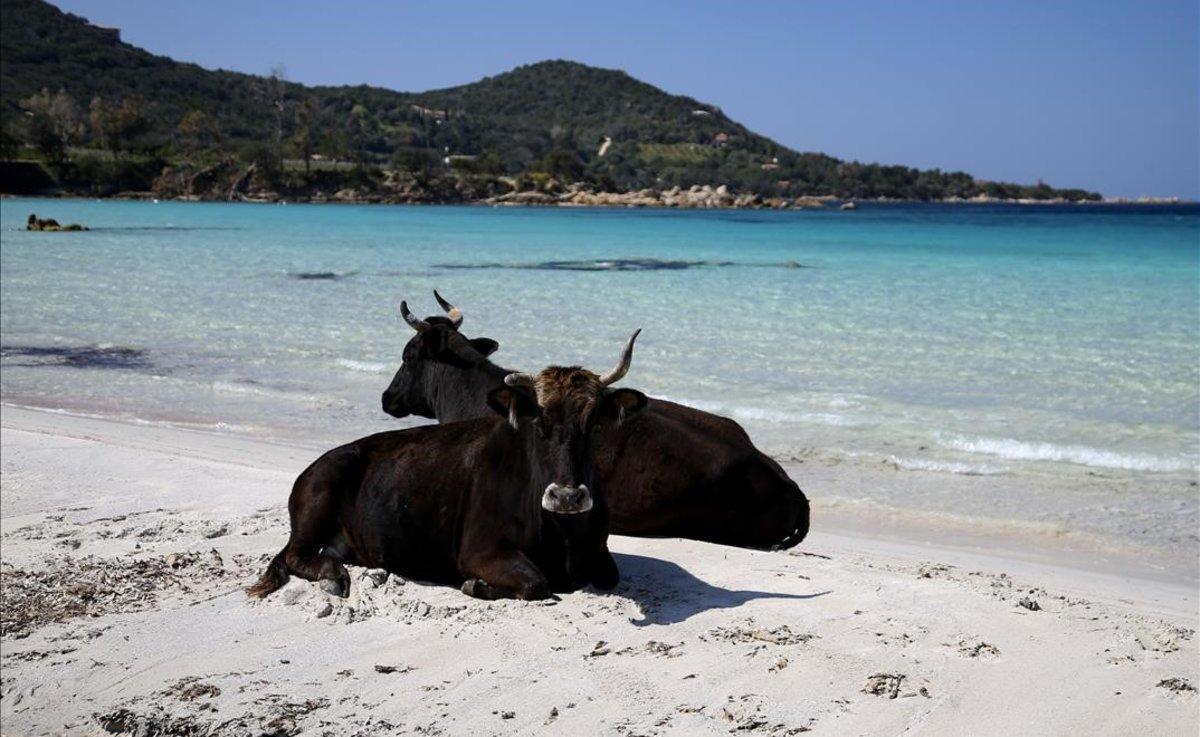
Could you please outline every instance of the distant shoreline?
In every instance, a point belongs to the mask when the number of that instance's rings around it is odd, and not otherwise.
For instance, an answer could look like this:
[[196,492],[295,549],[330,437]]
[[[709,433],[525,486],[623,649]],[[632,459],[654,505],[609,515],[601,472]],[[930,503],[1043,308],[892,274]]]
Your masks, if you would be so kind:
[[151,192],[132,191],[108,195],[88,195],[66,192],[12,193],[0,191],[0,199],[23,199],[147,201],[224,203],[233,204],[317,204],[340,205],[464,206],[550,209],[564,208],[695,210],[748,210],[821,211],[852,210],[859,205],[944,205],[985,206],[994,205],[1048,207],[1073,206],[1099,207],[1108,206],[1185,206],[1200,205],[1200,201],[1171,197],[1109,198],[1098,200],[969,198],[953,198],[930,200],[888,198],[859,198],[843,199],[830,196],[787,198],[759,198],[760,202],[731,202],[727,204],[670,204],[650,201],[639,193],[598,192],[583,202],[564,200],[558,196],[535,192],[513,192],[514,197],[507,196],[459,200],[421,201],[375,196],[260,197],[216,198],[190,196],[160,197]]

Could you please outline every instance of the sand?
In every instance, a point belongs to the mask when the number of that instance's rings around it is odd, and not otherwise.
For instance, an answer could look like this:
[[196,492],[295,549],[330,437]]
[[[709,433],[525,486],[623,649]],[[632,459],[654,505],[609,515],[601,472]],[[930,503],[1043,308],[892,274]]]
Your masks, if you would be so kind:
[[815,501],[814,532],[799,548],[786,552],[755,552],[675,539],[611,538],[623,581],[613,593],[578,592],[555,602],[481,602],[453,589],[355,568],[350,598],[336,600],[298,579],[263,602],[248,600],[241,592],[286,540],[286,496],[295,475],[317,454],[313,450],[173,428],[127,424],[5,407],[2,414],[0,713],[3,734],[527,735],[884,734],[1193,735],[1199,728],[1196,590],[1193,586],[968,551],[934,541],[913,542],[822,528],[821,490],[801,481]]

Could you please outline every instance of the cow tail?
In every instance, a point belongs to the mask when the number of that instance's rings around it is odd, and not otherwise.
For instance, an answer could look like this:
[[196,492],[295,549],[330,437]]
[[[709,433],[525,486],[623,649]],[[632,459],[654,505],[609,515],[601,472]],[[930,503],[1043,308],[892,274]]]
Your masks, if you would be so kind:
[[264,598],[283,586],[289,580],[289,573],[284,562],[284,551],[280,551],[271,561],[256,583],[246,589],[247,595],[258,598]]

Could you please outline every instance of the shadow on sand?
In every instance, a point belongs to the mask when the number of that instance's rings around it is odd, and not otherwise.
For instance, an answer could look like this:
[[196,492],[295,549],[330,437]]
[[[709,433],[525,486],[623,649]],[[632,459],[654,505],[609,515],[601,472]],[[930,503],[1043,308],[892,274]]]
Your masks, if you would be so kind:
[[631,622],[636,626],[682,622],[694,615],[710,610],[735,608],[746,602],[757,599],[788,599],[803,600],[815,598],[831,592],[827,591],[810,594],[794,594],[746,590],[731,590],[714,586],[696,577],[676,563],[644,556],[618,553],[613,553],[622,581],[614,593],[635,601],[641,609],[642,618]]

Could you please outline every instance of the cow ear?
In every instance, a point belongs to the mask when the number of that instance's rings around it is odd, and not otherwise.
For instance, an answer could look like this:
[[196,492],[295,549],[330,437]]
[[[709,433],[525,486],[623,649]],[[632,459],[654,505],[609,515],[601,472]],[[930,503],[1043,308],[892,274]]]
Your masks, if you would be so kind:
[[619,388],[606,393],[604,400],[607,409],[617,415],[621,421],[628,415],[637,412],[646,406],[647,398],[644,394],[637,390],[625,388]]
[[487,338],[476,338],[468,341],[473,348],[486,358],[499,349],[499,344],[494,340]]
[[509,423],[514,429],[518,429],[517,418],[522,415],[531,416],[537,414],[537,403],[529,391],[521,387],[513,387],[505,385],[495,388],[489,392],[487,400],[490,407],[498,414],[508,419]]
[[465,337],[455,331],[447,329],[438,331],[441,335],[441,341],[434,359],[463,368],[470,368],[481,362],[486,358],[478,352]]

